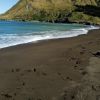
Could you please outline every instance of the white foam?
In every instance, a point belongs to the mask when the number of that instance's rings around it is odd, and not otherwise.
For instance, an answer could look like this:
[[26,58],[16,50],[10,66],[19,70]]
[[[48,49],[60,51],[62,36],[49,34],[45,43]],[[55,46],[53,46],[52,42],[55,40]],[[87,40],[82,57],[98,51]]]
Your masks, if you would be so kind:
[[0,35],[0,48],[3,48],[16,45],[21,44],[32,42],[35,42],[41,40],[51,39],[64,38],[74,37],[82,34],[87,34],[89,30],[93,29],[97,29],[100,27],[96,27],[92,26],[91,27],[79,29],[74,29],[67,31],[56,31],[58,30],[50,31],[39,32],[41,33],[37,32],[39,33],[27,33],[27,35],[23,36],[22,34],[21,36],[16,34],[9,34],[11,35],[7,34],[4,34]]

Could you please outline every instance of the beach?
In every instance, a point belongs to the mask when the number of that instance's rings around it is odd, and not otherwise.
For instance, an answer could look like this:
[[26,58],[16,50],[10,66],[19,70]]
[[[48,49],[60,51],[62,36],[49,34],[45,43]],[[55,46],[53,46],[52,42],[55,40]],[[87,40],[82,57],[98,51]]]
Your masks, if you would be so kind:
[[100,63],[100,57],[99,53],[97,54],[95,53],[100,52],[100,29],[96,30],[91,30],[85,35],[80,35],[76,37],[60,39],[53,39],[49,40],[39,41],[36,43],[31,43],[23,44],[6,48],[0,49],[0,100],[100,100],[100,82],[99,78],[100,74],[99,61]]

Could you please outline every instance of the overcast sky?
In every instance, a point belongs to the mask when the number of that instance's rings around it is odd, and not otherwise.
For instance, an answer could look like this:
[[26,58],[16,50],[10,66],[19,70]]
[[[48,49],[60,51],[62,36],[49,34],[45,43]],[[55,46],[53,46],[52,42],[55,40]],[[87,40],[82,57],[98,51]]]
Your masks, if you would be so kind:
[[4,13],[5,12],[11,8],[12,6],[16,4],[16,2],[20,1],[18,0],[0,0],[0,14]]

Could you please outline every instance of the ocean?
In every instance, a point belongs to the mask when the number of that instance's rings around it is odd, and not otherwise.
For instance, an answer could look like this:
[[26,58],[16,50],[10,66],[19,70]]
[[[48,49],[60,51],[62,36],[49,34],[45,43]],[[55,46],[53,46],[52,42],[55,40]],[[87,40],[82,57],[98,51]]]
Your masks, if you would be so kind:
[[21,44],[32,42],[36,42],[40,40],[53,39],[61,38],[65,38],[77,36],[83,34],[87,34],[88,30],[97,28],[93,26],[88,26],[80,24],[63,24],[53,23],[37,22],[26,22],[10,21],[0,21],[0,48],[3,48],[16,45]]

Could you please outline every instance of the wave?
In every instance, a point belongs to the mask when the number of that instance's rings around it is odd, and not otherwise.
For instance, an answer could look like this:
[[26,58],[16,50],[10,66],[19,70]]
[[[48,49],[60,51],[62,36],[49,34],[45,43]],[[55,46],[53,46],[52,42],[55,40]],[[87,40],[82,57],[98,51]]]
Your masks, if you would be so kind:
[[55,30],[53,31],[49,31],[37,32],[29,33],[21,35],[15,34],[1,34],[0,37],[0,48],[3,48],[16,45],[27,43],[32,42],[36,42],[40,40],[46,40],[50,39],[65,38],[73,37],[83,34],[87,34],[89,30],[94,29],[98,29],[99,27],[90,26],[90,27],[83,28],[79,29],[74,29],[67,31],[59,31]]

